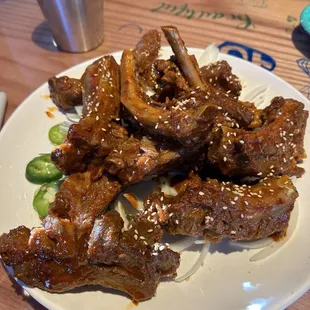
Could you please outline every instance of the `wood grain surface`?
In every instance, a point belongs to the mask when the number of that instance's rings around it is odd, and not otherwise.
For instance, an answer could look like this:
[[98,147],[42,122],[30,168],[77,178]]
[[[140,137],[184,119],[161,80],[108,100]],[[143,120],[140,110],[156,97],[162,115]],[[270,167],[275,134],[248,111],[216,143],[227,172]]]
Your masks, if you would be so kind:
[[[14,111],[28,95],[50,77],[68,68],[85,60],[104,54],[133,47],[143,33],[150,29],[159,27],[166,24],[172,24],[177,26],[187,46],[204,47],[211,43],[221,44],[226,41],[230,41],[241,44],[240,52],[246,60],[250,48],[258,50],[253,53],[252,62],[270,68],[270,59],[275,61],[274,73],[302,92],[309,98],[310,94],[309,75],[307,69],[307,62],[310,52],[310,37],[301,31],[299,25],[299,16],[302,10],[310,1],[298,0],[189,0],[185,2],[174,0],[163,2],[155,0],[144,1],[128,0],[106,0],[104,14],[105,27],[104,34],[104,41],[101,46],[87,53],[75,54],[61,52],[53,45],[51,33],[35,0],[0,0],[0,90],[6,92],[8,96],[8,105],[5,117],[5,122]],[[0,309],[45,309],[29,297],[25,297],[17,284],[11,280],[4,269],[0,266]],[[291,310],[310,310],[310,291],[287,309]],[[230,48],[228,44],[222,51],[227,52]],[[265,56],[261,59],[261,55],[258,51],[262,52]]]

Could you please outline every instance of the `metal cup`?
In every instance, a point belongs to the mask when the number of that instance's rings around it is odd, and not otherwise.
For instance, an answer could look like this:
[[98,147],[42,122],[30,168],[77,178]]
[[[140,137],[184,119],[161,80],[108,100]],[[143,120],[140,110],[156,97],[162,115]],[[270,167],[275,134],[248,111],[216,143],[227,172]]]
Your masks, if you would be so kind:
[[54,38],[59,48],[68,52],[85,52],[95,48],[103,41],[103,0],[37,0],[38,3],[45,17],[52,32]]

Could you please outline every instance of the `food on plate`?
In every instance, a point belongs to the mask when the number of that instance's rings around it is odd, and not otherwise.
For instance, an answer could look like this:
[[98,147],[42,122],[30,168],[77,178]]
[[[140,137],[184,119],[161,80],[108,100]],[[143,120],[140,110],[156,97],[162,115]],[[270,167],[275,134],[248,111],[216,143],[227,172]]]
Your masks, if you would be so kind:
[[182,190],[175,196],[171,196],[160,193],[153,194],[146,198],[144,203],[146,211],[144,216],[158,219],[158,221],[167,233],[193,236],[198,237],[202,236],[208,242],[218,242],[226,238],[235,241],[258,239],[270,236],[277,237],[285,236],[290,214],[293,209],[295,200],[298,196],[297,190],[287,176],[267,178],[254,185],[239,185],[231,182],[219,181],[215,179],[210,179],[204,182],[196,174],[183,183]]
[[127,185],[141,181],[146,178],[151,176],[164,174],[172,169],[181,165],[189,164],[193,159],[198,157],[202,152],[202,145],[199,144],[190,148],[185,148],[181,145],[158,141],[154,139],[151,140],[144,136],[140,139],[138,139],[131,137],[122,144],[115,148],[104,160],[104,166],[108,173],[117,176],[118,180],[124,185]]
[[[42,219],[42,226],[31,229],[21,226],[0,237],[0,254],[5,264],[13,268],[15,276],[29,285],[53,292],[65,292],[84,285],[96,284],[120,290],[128,294],[137,302],[154,297],[161,278],[174,279],[181,261],[180,252],[184,252],[193,243],[219,242],[228,238],[231,242],[256,240],[267,237],[284,238],[298,193],[289,177],[294,175],[300,178],[304,171],[298,165],[306,156],[303,146],[308,111],[304,111],[304,105],[296,100],[277,97],[263,110],[256,108],[253,102],[240,101],[241,83],[226,61],[218,61],[200,68],[194,55],[189,55],[177,29],[172,26],[161,27],[174,53],[169,59],[159,59],[161,35],[157,30],[152,30],[144,35],[134,50],[124,50],[120,66],[112,56],[103,56],[87,67],[81,79],[72,79],[68,77],[50,78],[49,83],[52,101],[64,110],[83,104],[81,119],[76,123],[72,123],[64,140],[57,130],[64,129],[57,124],[50,132],[50,140],[57,145],[50,156],[45,154],[32,160],[26,168],[27,180],[43,185],[35,194],[33,204]],[[130,192],[132,185],[152,178],[156,185],[150,195],[145,193],[144,208],[140,197]],[[199,258],[187,272],[175,279],[182,281],[198,270],[208,250],[208,244],[204,244]],[[178,252],[162,240],[166,234],[184,235],[184,241],[177,245]],[[120,202],[123,191],[128,200],[134,204],[134,214],[128,214]]]
[[53,77],[48,80],[48,83],[50,91],[50,96],[55,105],[64,110],[69,110],[74,106],[82,104],[82,86],[80,80],[72,78],[66,76],[58,77]]
[[68,174],[75,172],[82,172],[86,170],[89,163],[94,160],[98,159],[99,163],[103,157],[109,154],[118,144],[123,142],[127,137],[127,132],[126,128],[119,125],[120,98],[119,67],[112,56],[104,56],[88,67],[82,77],[83,93],[83,116],[79,123],[71,125],[67,137],[62,145],[52,152],[52,159],[58,168]]
[[160,279],[175,276],[179,263],[179,254],[174,252],[165,245],[158,243],[162,235],[162,229],[153,223],[144,219],[135,218],[131,222],[131,229],[122,232],[123,222],[118,212],[110,211],[96,219],[91,234],[86,238],[76,238],[75,227],[69,220],[48,215],[43,222],[43,228],[34,228],[30,230],[23,225],[0,237],[2,260],[14,268],[15,276],[30,285],[54,292],[62,292],[85,285],[97,284],[118,289],[127,293],[135,300],[140,301],[153,297]]
[[221,60],[223,61],[218,61],[202,67],[200,70],[201,75],[205,83],[210,83],[215,90],[223,92],[228,95],[232,99],[237,99],[240,95],[242,88],[241,83],[236,75],[232,74],[232,70],[227,61]]
[[305,151],[303,145],[307,118],[309,113],[304,110],[304,104],[292,99],[285,99],[281,97],[277,97],[272,100],[270,105],[264,109],[262,113],[264,121],[262,126],[254,131],[248,131],[241,129],[232,129],[223,125],[213,140],[213,145],[209,148],[208,157],[209,161],[220,169],[222,173],[231,176],[257,176],[261,178],[276,175],[293,175],[300,176],[304,173],[304,169],[296,165],[306,157]]

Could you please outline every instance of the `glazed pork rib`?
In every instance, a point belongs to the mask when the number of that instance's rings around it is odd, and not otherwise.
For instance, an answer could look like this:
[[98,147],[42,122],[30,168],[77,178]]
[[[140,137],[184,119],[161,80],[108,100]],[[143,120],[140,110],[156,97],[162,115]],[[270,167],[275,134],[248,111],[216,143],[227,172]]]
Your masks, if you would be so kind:
[[223,126],[218,132],[213,141],[213,145],[209,147],[208,158],[210,162],[219,168],[224,175],[241,177],[250,176],[256,176],[261,178],[274,175],[293,175],[300,176],[305,172],[303,168],[297,166],[297,163],[306,157],[305,151],[303,146],[305,131],[308,115],[308,111],[304,110],[304,105],[296,100],[290,99],[284,99],[281,97],[277,97],[272,100],[272,104],[263,110],[263,116],[265,119],[265,124],[257,130],[253,131],[249,131],[241,129],[232,129]]
[[82,88],[81,81],[78,79],[70,78],[66,76],[58,77],[53,77],[48,80],[48,83],[50,92],[50,96],[55,105],[64,110],[71,110],[74,106],[82,104]]
[[99,161],[106,156],[115,146],[124,141],[127,137],[127,130],[116,123],[119,119],[120,101],[119,94],[120,90],[119,79],[119,67],[115,60],[112,56],[104,56],[88,66],[82,78],[83,92],[83,116],[79,123],[71,125],[65,142],[58,148],[52,152],[52,160],[60,170],[68,174],[85,171],[90,161],[97,157]]
[[135,62],[133,54],[131,50],[125,50],[122,55],[121,68],[121,101],[126,108],[134,117],[143,129],[154,135],[159,135],[173,139],[188,147],[200,143],[205,143],[217,117],[225,114],[235,120],[238,126],[246,127],[253,121],[253,114],[247,107],[240,104],[231,104],[231,102],[225,95],[220,99],[207,91],[195,90],[179,98],[172,100],[170,107],[160,107],[161,104],[155,102],[143,92],[135,76]]
[[166,196],[162,193],[149,196],[144,203],[146,217],[159,222],[169,234],[178,234],[198,237],[203,236],[206,241],[217,242],[227,238],[233,241],[258,239],[273,236],[284,236],[289,222],[290,214],[293,209],[295,201],[298,196],[297,190],[287,176],[267,178],[256,185],[251,186],[234,184],[230,182],[223,182],[213,179],[204,182],[196,175],[183,186],[183,190],[176,196]]
[[152,66],[154,62],[158,56],[161,45],[161,36],[159,30],[150,30],[145,34],[137,44],[133,52],[135,60],[137,64],[137,73],[141,79],[142,82],[148,82],[146,81],[150,75],[152,70]]
[[[179,96],[172,99],[166,98],[164,103],[158,102],[146,95],[137,78],[136,73],[139,67],[134,56],[134,52],[126,49],[123,53],[121,63],[121,99],[122,103],[140,126],[152,135],[157,135],[176,140],[187,147],[200,143],[208,143],[208,138],[211,131],[217,118],[223,116],[230,119],[234,125],[240,128],[248,128],[254,119],[254,110],[252,106],[230,99],[227,93],[222,92],[220,93],[215,90],[210,83],[204,83],[200,75],[198,66],[194,58],[189,56],[182,40],[176,28],[171,26],[161,27],[175,54],[175,63],[171,60],[167,62],[160,61],[156,61],[154,74],[155,92],[154,98],[162,97],[166,92],[173,92],[173,83],[179,83],[175,85],[176,92]],[[175,69],[176,63],[180,67],[180,71]],[[156,86],[159,86],[159,93],[156,93]]]
[[114,149],[106,158],[104,162],[104,167],[109,174],[116,176],[120,183],[124,186],[138,182],[146,178],[163,174],[182,164],[190,163],[202,153],[203,149],[203,145],[198,144],[191,148],[186,148],[180,145],[176,145],[171,143],[162,143],[164,142],[150,140],[145,136],[139,139],[131,137],[123,144]]
[[[87,68],[81,79],[80,88],[82,93],[83,88],[83,116],[79,123],[71,125],[65,142],[58,148],[52,152],[52,159],[59,169],[68,174],[85,171],[90,161],[97,165],[101,163],[105,156],[118,145],[123,143],[127,138],[127,133],[126,129],[118,124],[120,111],[120,83],[119,67],[115,60],[112,56],[106,56],[99,59]],[[135,58],[139,69],[138,71],[143,78],[150,69],[150,66],[157,56],[160,46],[160,35],[157,30],[153,30],[144,35],[134,51]],[[56,85],[56,81],[61,82],[54,78],[49,80],[50,85]],[[51,96],[56,98],[54,88],[50,86]]]
[[184,76],[189,83],[191,87],[195,88],[199,88],[202,90],[206,88],[206,86],[203,82],[200,76],[199,72],[196,68],[192,60],[188,54],[187,50],[177,28],[173,26],[163,26],[161,28],[167,40],[171,47],[182,70]]
[[205,83],[210,83],[214,89],[218,92],[222,92],[227,94],[231,99],[237,100],[240,94],[242,89],[240,81],[238,77],[232,73],[232,69],[225,59],[221,61],[218,61],[214,63],[209,64],[208,66],[204,66],[200,69],[200,73]]
[[78,173],[70,175],[62,184],[59,191],[56,195],[54,204],[52,206],[49,210],[49,214],[64,219],[69,219],[76,229],[76,233],[79,238],[90,233],[96,217],[100,214],[106,211],[109,205],[121,191],[121,186],[118,181],[112,177],[103,174],[103,169],[97,169],[93,170],[89,170],[83,173]]
[[[158,243],[162,235],[162,229],[153,223],[142,219],[134,219],[131,223],[131,229],[123,232],[123,222],[119,214],[115,211],[110,211],[96,220],[89,242],[89,248],[85,240],[76,241],[74,228],[68,220],[50,219],[45,219],[45,228],[35,228],[30,231],[27,227],[21,226],[0,237],[0,254],[5,264],[13,267],[15,276],[28,285],[36,287],[52,292],[64,292],[82,286],[96,284],[120,290],[128,294],[136,301],[146,300],[154,296],[161,277],[174,277],[179,264],[180,255],[165,246]],[[52,228],[48,227],[47,221],[52,221]]]

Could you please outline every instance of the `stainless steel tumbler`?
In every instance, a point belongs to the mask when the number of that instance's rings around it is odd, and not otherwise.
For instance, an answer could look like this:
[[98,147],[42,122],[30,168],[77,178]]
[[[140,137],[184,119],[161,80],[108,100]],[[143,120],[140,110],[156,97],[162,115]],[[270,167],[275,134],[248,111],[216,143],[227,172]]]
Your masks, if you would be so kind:
[[95,48],[103,41],[103,0],[37,0],[38,3],[45,17],[52,32],[54,38],[59,48],[68,52],[85,52]]

